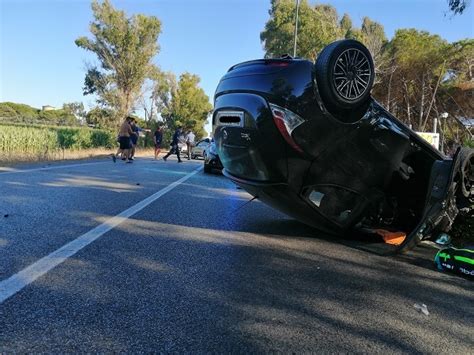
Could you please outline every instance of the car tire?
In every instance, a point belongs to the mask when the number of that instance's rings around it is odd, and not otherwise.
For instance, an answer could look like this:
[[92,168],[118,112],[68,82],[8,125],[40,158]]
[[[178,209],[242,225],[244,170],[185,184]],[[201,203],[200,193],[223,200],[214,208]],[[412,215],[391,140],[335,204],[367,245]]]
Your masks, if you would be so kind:
[[459,153],[461,154],[460,158],[461,162],[460,177],[460,183],[461,187],[460,191],[462,195],[470,201],[474,198],[472,191],[474,184],[474,149],[465,148]]
[[353,40],[341,40],[332,43],[325,47],[317,58],[315,65],[315,69],[316,79],[320,95],[328,111],[342,117],[351,116],[351,112],[358,108],[362,107],[368,101],[375,77],[375,71],[372,57],[368,49],[360,42]]
[[204,164],[204,173],[208,174],[212,173],[212,167],[206,164]]

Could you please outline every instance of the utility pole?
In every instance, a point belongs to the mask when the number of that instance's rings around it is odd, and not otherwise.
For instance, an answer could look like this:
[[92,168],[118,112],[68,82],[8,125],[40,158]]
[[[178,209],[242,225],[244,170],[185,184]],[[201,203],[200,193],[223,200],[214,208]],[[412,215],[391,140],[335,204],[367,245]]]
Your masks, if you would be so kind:
[[296,0],[296,11],[295,22],[294,39],[294,46],[293,57],[296,57],[297,38],[298,27],[298,23],[299,5],[299,0]]

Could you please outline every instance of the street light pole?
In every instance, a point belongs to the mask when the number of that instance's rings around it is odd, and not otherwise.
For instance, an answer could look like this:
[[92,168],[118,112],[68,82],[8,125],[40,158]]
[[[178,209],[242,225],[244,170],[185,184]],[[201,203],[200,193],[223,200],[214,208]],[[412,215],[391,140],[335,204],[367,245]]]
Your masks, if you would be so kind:
[[299,0],[296,0],[296,11],[295,22],[294,39],[294,46],[293,57],[296,57],[297,38],[298,27],[298,23],[299,5]]

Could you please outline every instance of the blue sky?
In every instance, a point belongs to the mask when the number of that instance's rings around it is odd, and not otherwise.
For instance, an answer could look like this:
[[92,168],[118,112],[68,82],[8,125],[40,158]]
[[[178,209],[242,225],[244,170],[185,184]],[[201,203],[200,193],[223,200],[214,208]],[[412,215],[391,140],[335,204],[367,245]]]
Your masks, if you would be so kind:
[[[64,102],[81,101],[88,107],[95,105],[93,97],[81,95],[86,62],[92,62],[95,57],[75,46],[74,41],[78,36],[88,35],[88,27],[92,17],[89,0],[0,0],[0,102],[9,101],[25,103],[37,107],[44,105],[61,106]],[[241,61],[262,57],[263,52],[259,37],[268,18],[269,0],[111,0],[115,7],[125,10],[128,14],[141,13],[157,16],[162,21],[162,33],[159,39],[161,49],[154,61],[164,70],[170,70],[178,75],[186,71],[197,74],[201,77],[201,85],[212,101],[212,96],[219,80],[229,67]],[[453,17],[445,14],[447,10],[447,0],[338,0],[325,2],[335,6],[340,16],[347,12],[356,26],[360,25],[362,17],[367,16],[381,23],[390,39],[397,28],[415,28],[437,34],[451,42],[464,38],[474,38],[474,4],[461,16]]]

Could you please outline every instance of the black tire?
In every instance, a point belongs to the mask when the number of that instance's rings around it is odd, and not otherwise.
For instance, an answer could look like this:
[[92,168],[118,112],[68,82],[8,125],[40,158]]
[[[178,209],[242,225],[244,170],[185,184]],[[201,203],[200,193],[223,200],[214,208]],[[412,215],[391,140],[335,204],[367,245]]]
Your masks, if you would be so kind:
[[474,197],[472,192],[474,184],[474,149],[465,148],[459,153],[461,154],[460,159],[461,168],[460,171],[460,191],[463,196],[471,201]]
[[212,172],[212,167],[206,164],[204,164],[204,173],[209,174],[213,173]]
[[364,105],[368,101],[375,77],[374,63],[371,55],[369,51],[364,45],[357,41],[353,40],[340,40],[332,43],[324,48],[318,57],[315,66],[315,71],[319,92],[323,100],[325,105],[330,112],[344,115]]

